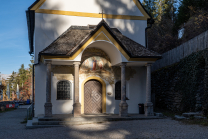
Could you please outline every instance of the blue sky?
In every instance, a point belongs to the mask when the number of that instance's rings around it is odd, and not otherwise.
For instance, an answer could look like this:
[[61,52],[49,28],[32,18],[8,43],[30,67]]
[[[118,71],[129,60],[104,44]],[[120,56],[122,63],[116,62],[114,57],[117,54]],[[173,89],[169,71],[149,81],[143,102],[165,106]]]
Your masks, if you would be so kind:
[[27,27],[26,16],[25,12],[27,9],[35,0],[1,0],[0,9],[0,72],[3,74],[11,74],[12,72],[13,71],[18,72],[19,67],[20,68],[21,64],[25,64],[26,69],[30,63],[31,57],[28,52],[29,52],[29,47],[28,36]]

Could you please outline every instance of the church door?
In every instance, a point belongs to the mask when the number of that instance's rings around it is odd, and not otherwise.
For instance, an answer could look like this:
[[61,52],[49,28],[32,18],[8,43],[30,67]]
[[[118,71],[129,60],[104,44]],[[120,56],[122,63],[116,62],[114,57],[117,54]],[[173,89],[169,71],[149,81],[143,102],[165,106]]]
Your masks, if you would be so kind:
[[100,82],[96,80],[91,80],[86,83],[85,82],[84,89],[84,113],[87,114],[93,114],[102,113],[102,86]]

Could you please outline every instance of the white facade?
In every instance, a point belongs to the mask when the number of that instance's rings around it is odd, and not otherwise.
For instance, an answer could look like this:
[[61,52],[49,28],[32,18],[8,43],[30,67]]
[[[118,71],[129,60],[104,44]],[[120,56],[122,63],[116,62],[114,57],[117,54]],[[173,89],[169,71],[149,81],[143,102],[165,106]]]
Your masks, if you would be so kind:
[[[139,113],[138,106],[139,103],[145,103],[146,97],[146,67],[133,67],[134,70],[136,70],[136,75],[135,73],[134,77],[127,81],[127,97],[130,99],[126,101],[128,102],[129,108],[128,112],[132,114]],[[46,74],[45,76],[46,66],[42,64],[36,67],[36,73],[39,73],[36,77],[37,80],[35,85],[40,87],[36,87],[35,102],[35,117],[39,116],[44,114],[44,106],[46,99]],[[51,96],[51,101],[53,106],[52,110],[53,114],[71,114],[73,110],[73,106],[74,100],[58,100],[56,99],[57,93],[57,82],[59,81],[56,77],[52,75],[51,90],[52,98]],[[119,106],[120,100],[115,100],[115,85],[111,85],[106,81],[105,80],[106,86],[106,113],[113,114],[118,114],[119,112]],[[81,93],[81,89],[79,91],[80,99],[79,97],[80,104],[81,102],[82,97]],[[81,88],[82,82],[85,80],[83,79],[84,80],[80,80],[79,87]],[[109,96],[107,93],[109,92],[113,94]],[[73,81],[72,83],[72,88],[73,86]],[[73,91],[72,94],[74,94]]]
[[[103,11],[105,22],[112,28],[117,28],[123,35],[140,44],[145,46],[145,29],[147,26],[147,19],[145,20],[144,10],[139,9],[138,5],[136,5],[135,0],[83,0],[42,0],[34,6],[35,12],[35,22],[34,45],[34,53],[36,66],[35,67],[35,117],[45,114],[44,107],[47,100],[46,98],[47,74],[47,67],[44,63],[44,61],[48,60],[52,61],[52,69],[58,65],[73,66],[73,62],[80,62],[84,51],[88,48],[95,48],[100,49],[108,55],[111,61],[111,66],[118,66],[123,62],[127,63],[127,67],[132,67],[130,68],[136,72],[126,80],[126,96],[130,99],[126,101],[128,104],[128,113],[139,113],[138,104],[146,102],[146,92],[147,68],[144,66],[148,63],[153,63],[155,60],[141,60],[128,60],[124,54],[118,48],[108,37],[108,35],[101,31],[110,41],[102,40],[93,41],[72,60],[48,59],[44,59],[41,61],[39,53],[48,46],[62,34],[71,26],[80,26],[97,25],[103,19],[97,16]],[[57,100],[57,83],[62,80],[55,75],[52,70],[51,78],[51,92],[52,114],[69,114],[73,113],[73,104],[75,103],[74,80],[72,79],[68,80],[72,85],[72,100]],[[117,114],[119,113],[119,104],[122,100],[115,100],[115,84],[117,79],[114,80],[114,84],[110,84],[107,80],[100,78],[105,82],[106,106],[106,113]],[[82,105],[82,101],[83,97],[82,92],[83,83],[89,76],[85,78],[79,78],[79,101]],[[74,74],[73,72],[68,74]]]

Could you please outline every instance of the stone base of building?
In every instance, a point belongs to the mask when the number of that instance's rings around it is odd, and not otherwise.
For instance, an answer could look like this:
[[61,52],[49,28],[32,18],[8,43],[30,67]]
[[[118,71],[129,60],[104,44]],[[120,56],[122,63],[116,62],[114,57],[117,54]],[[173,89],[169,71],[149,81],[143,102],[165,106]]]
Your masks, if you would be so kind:
[[45,117],[52,117],[52,103],[45,103],[44,108],[45,106]]
[[122,117],[127,117],[128,115],[128,104],[125,102],[120,102],[119,107],[119,116]]
[[145,116],[154,116],[153,107],[153,103],[151,102],[146,103],[144,104],[145,110]]
[[74,103],[73,106],[73,116],[75,117],[79,117],[81,114],[81,104],[79,103]]

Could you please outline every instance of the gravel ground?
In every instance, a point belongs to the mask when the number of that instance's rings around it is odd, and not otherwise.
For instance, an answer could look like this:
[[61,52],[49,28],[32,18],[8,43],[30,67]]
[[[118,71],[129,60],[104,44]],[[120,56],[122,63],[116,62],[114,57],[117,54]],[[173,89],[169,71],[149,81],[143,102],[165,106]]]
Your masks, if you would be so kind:
[[26,116],[26,109],[19,109],[4,113],[0,113],[0,139],[27,139],[25,138],[34,139],[63,139],[67,138],[74,139],[105,139],[116,138],[120,139],[124,138],[137,139],[135,138],[142,139],[155,139],[153,138],[160,139],[208,139],[208,127],[201,126],[195,125],[186,125],[174,120],[168,119],[143,120],[128,121],[106,122],[108,123],[97,124],[77,125],[61,127],[42,128],[34,129],[26,129],[24,124],[20,124]]

